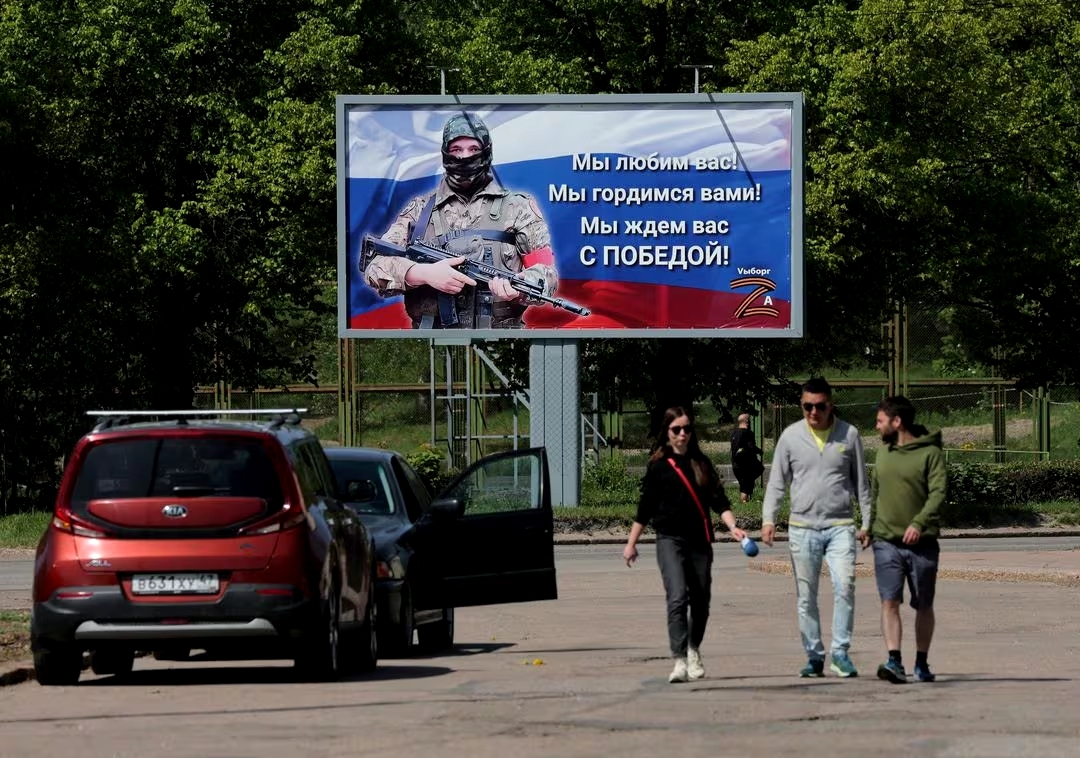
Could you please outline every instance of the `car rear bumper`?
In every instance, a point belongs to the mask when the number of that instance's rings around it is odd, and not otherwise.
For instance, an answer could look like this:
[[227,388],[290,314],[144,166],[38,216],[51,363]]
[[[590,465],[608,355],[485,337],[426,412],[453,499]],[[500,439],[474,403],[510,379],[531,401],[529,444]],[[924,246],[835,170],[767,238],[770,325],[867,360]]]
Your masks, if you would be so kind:
[[36,648],[53,644],[80,642],[90,644],[100,641],[202,640],[275,637],[284,639],[299,638],[319,616],[312,601],[299,595],[295,588],[278,585],[234,584],[211,603],[188,599],[174,602],[158,598],[151,602],[132,602],[119,586],[70,587],[59,590],[48,600],[34,605],[31,618],[32,643]]
[[378,616],[383,624],[401,625],[402,590],[405,582],[401,579],[378,579],[376,583],[376,600],[378,607]]

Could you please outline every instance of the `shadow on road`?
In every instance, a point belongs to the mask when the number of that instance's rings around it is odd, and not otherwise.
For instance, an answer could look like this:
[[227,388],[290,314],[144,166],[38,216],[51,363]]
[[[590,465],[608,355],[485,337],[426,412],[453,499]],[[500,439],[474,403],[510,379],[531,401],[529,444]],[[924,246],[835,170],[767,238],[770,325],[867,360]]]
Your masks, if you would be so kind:
[[488,643],[457,643],[450,649],[429,653],[416,650],[402,660],[423,660],[437,658],[470,656],[495,652],[507,648],[514,647],[516,643],[504,642],[492,642]]
[[[287,666],[258,667],[254,666],[226,666],[216,668],[208,667],[137,670],[124,677],[109,676],[80,682],[81,687],[146,686],[195,686],[253,684],[306,684],[311,682],[300,675],[294,668]],[[406,679],[417,679],[441,676],[454,672],[452,668],[441,666],[380,663],[374,672],[343,677],[337,683],[362,683]]]

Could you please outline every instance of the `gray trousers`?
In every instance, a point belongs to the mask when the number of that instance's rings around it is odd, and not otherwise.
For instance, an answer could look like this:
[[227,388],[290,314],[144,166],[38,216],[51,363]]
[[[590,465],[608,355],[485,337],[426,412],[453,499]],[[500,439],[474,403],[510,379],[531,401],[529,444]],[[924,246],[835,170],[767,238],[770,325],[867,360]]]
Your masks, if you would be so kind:
[[699,648],[703,639],[709,615],[711,592],[711,572],[713,553],[711,546],[694,546],[685,539],[658,534],[656,542],[657,558],[666,594],[668,635],[671,653],[676,657],[686,656],[688,647]]

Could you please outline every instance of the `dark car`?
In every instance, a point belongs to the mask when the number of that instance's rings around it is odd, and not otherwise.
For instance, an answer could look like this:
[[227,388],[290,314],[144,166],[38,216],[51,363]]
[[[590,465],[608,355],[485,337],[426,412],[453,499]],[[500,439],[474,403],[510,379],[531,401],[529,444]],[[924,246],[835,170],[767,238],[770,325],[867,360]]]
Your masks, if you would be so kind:
[[419,475],[401,455],[387,450],[360,448],[327,448],[327,454],[339,484],[339,498],[360,517],[370,531],[376,549],[380,650],[404,656],[416,645],[428,652],[450,647],[454,640],[454,608],[459,607],[552,599],[557,596],[548,465],[543,447],[509,452],[482,458],[453,482],[444,492],[434,499]]
[[[300,427],[298,412],[263,411],[274,416],[265,423],[204,419],[205,411],[110,414],[77,443],[66,465],[51,524],[39,543],[35,562],[31,638],[37,680],[44,685],[76,683],[87,651],[95,674],[129,674],[137,651],[153,652],[160,658],[184,660],[192,650],[205,650],[205,657],[292,658],[303,674],[318,679],[336,678],[344,670],[371,670],[377,665],[375,563],[369,535],[358,517],[336,499],[336,482],[318,439]],[[151,414],[173,419],[138,422]]]

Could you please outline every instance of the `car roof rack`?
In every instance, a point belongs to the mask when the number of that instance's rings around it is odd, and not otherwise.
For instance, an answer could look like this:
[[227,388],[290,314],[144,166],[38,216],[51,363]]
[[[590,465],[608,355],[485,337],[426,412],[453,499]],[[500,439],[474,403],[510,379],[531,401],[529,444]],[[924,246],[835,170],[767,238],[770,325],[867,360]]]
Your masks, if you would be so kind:
[[299,425],[301,418],[301,414],[307,412],[308,408],[276,409],[215,409],[203,410],[191,409],[169,410],[103,410],[87,411],[86,415],[100,419],[92,431],[97,432],[123,425],[132,423],[135,419],[156,417],[165,420],[175,420],[178,426],[186,426],[189,418],[231,416],[273,416],[267,427],[274,430],[284,425]]

